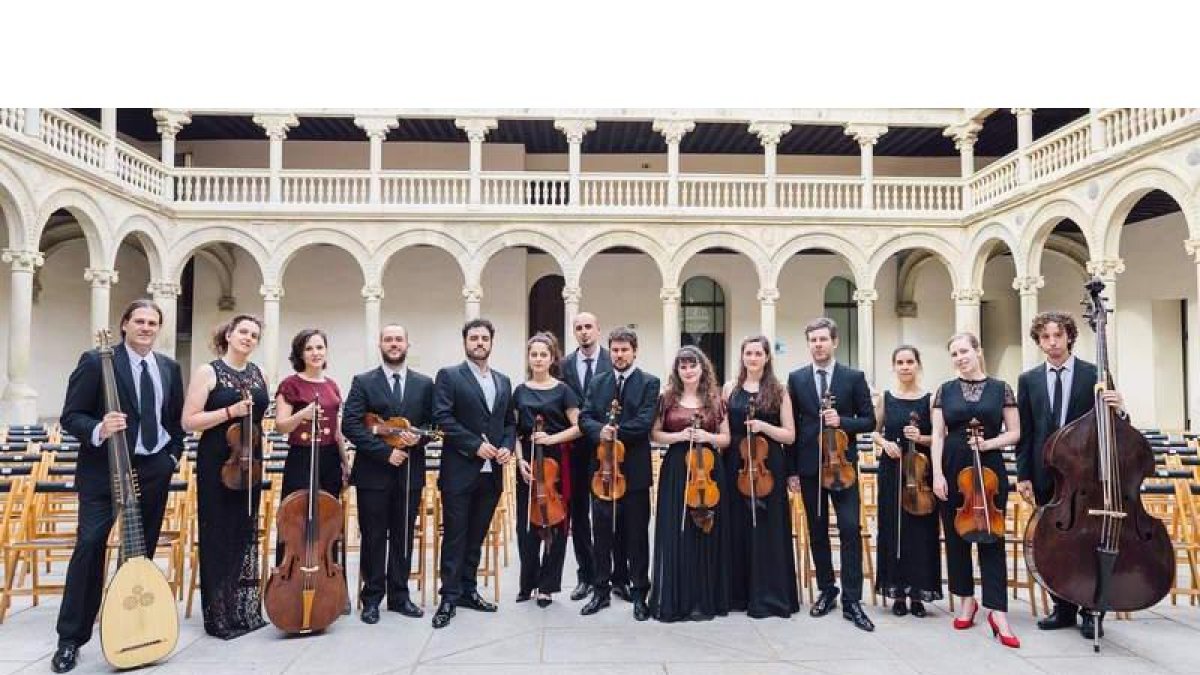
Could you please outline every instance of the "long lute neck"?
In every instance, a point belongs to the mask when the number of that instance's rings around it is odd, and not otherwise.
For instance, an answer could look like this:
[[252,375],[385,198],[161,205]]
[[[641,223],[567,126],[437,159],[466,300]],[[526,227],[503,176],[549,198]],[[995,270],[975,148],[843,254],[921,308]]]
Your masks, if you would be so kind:
[[[145,557],[146,545],[136,485],[133,476],[126,432],[121,430],[108,439],[108,454],[111,479],[114,514],[119,515],[121,526],[120,560],[123,562],[133,557]],[[109,412],[120,412],[120,403],[115,384],[112,350],[101,350],[101,357],[105,409]]]

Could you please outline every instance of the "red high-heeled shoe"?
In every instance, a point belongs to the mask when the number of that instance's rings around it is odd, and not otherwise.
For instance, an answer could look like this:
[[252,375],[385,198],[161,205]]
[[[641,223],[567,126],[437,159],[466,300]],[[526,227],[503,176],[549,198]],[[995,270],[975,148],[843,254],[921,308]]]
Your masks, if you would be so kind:
[[1020,640],[1014,635],[1008,636],[1002,635],[993,617],[994,612],[989,611],[987,618],[994,637],[1000,641],[1002,645],[1011,648],[1020,648]]
[[979,602],[972,600],[974,606],[969,618],[964,619],[957,617],[953,619],[953,627],[957,630],[965,630],[970,628],[975,625],[975,618],[979,608]]

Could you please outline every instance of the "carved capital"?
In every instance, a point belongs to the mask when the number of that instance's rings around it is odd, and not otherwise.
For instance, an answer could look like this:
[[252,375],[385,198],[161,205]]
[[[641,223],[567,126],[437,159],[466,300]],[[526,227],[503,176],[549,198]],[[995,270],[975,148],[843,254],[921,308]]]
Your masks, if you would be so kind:
[[147,287],[147,292],[156,300],[163,299],[172,301],[180,295],[182,291],[180,284],[169,281],[151,281]]
[[173,137],[177,135],[182,128],[191,122],[191,116],[185,110],[179,109],[157,109],[152,112],[156,122],[157,132],[164,137]]
[[369,139],[383,139],[389,131],[398,127],[399,121],[395,116],[377,115],[359,115],[354,118],[355,125],[364,130]]
[[757,136],[764,147],[769,146],[777,145],[783,136],[787,134],[791,129],[791,124],[784,122],[777,122],[756,121],[749,123],[749,132]]
[[1031,116],[1034,110],[1033,108],[1011,108],[1010,110],[1012,114],[1018,117],[1025,116]]
[[283,286],[278,284],[264,284],[260,286],[259,292],[263,297],[265,302],[279,302],[284,295],[285,294]]
[[781,296],[778,288],[770,287],[763,287],[758,290],[757,297],[761,305],[774,305]]
[[218,300],[218,311],[231,312],[236,310],[237,303],[236,302],[236,297],[231,295],[221,295]]
[[681,288],[677,287],[662,287],[660,290],[660,300],[662,300],[664,304],[671,303],[678,303],[681,298]]
[[1098,277],[1106,283],[1114,283],[1117,275],[1125,272],[1125,265],[1123,259],[1119,258],[1110,258],[1112,259],[1089,260],[1086,264],[1086,270],[1089,275]]
[[295,127],[299,124],[298,118],[294,114],[288,113],[255,114],[251,120],[263,129],[271,140],[282,140],[286,138],[288,130]]
[[952,291],[951,298],[957,305],[978,305],[984,293],[982,289],[978,288],[957,288]]
[[895,313],[898,318],[918,318],[918,304],[915,302],[897,302],[895,308]]
[[956,148],[960,153],[967,149],[972,149],[982,128],[980,123],[973,121],[969,121],[954,125],[944,128],[943,135],[953,139]]
[[116,270],[96,268],[88,268],[84,270],[84,280],[91,283],[92,288],[109,288],[119,280],[119,274]]
[[1021,296],[1032,295],[1036,295],[1039,289],[1043,288],[1045,284],[1044,276],[1037,276],[1015,277],[1012,283],[1012,288],[1017,291]]
[[471,143],[479,143],[483,142],[488,132],[493,129],[497,128],[498,124],[497,120],[493,118],[458,118],[454,120],[455,126],[463,130]]
[[580,144],[583,138],[587,132],[595,130],[597,121],[588,119],[555,119],[554,124],[555,128],[563,132],[569,144]]
[[0,260],[6,263],[10,263],[13,271],[26,272],[32,273],[44,263],[44,256],[40,251],[23,249],[4,249],[0,256]]
[[361,294],[365,302],[380,302],[384,297],[384,290],[382,286],[378,284],[367,284],[362,287]]
[[582,289],[577,286],[564,286],[561,294],[565,303],[578,304],[582,298]]
[[860,146],[874,146],[880,137],[887,132],[888,127],[884,125],[872,124],[850,123],[845,126],[845,134],[854,138]]
[[682,137],[695,128],[695,122],[690,120],[670,119],[657,119],[653,121],[652,128],[655,131],[661,133],[668,144],[677,144],[681,141]]
[[1189,239],[1184,241],[1185,249],[1188,255],[1193,257],[1196,263],[1200,265],[1200,239]]
[[875,289],[865,288],[861,288],[854,291],[852,297],[860,306],[872,304],[878,300],[878,291]]
[[481,286],[464,286],[462,290],[462,296],[467,303],[479,303],[482,301],[484,292]]

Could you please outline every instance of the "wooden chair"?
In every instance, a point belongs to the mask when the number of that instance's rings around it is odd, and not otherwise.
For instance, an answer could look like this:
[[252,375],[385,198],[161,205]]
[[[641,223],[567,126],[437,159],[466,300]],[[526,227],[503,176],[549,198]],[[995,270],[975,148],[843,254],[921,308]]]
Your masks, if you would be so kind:
[[1196,605],[1197,598],[1200,594],[1200,520],[1195,497],[1191,492],[1190,481],[1177,479],[1174,483],[1174,501],[1175,513],[1172,539],[1178,568],[1180,564],[1188,571],[1186,586],[1177,571],[1175,582],[1170,592],[1172,605],[1177,605],[1178,595],[1184,595],[1188,597],[1190,605]]
[[[5,560],[4,603],[6,607],[14,595],[29,595],[34,606],[38,605],[41,594],[62,594],[63,583],[43,583],[38,559],[56,552],[66,559],[74,548],[76,538],[74,534],[48,533],[42,521],[47,509],[49,489],[38,490],[38,481],[44,477],[49,464],[53,462],[53,453],[48,453],[42,465],[26,484],[23,494],[17,496],[26,504],[15,536],[4,549]],[[23,589],[26,573],[31,577],[31,586]],[[18,569],[22,569],[18,579],[17,575]]]
[[875,533],[877,533],[878,513],[878,482],[876,473],[859,473],[858,488],[860,492],[860,523],[863,563],[862,567],[864,584],[869,584],[871,588],[870,598],[873,606],[878,605],[878,597],[880,590],[876,585],[875,564],[876,560],[875,549]]
[[815,572],[811,552],[808,542],[808,533],[803,501],[799,494],[790,493],[789,498],[795,558],[799,565],[797,577],[798,591],[802,597],[806,588],[809,604],[813,603]]

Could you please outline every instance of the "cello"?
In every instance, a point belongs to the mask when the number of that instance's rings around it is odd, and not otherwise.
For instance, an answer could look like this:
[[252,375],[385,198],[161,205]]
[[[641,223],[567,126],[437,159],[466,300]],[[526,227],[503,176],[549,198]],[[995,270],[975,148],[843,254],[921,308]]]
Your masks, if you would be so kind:
[[[560,470],[558,462],[552,458],[547,458],[542,444],[531,441],[531,470],[532,478],[529,497],[529,525],[536,527],[539,538],[548,543],[552,542],[556,527],[566,519],[566,509],[561,495],[556,488],[559,478]],[[539,414],[535,416],[534,433],[544,431],[544,417]]]
[[342,537],[343,517],[342,506],[335,496],[320,490],[319,473],[319,438],[329,430],[323,428],[324,418],[318,396],[309,432],[309,472],[307,489],[294,491],[281,502],[276,518],[279,545],[284,546],[284,559],[272,570],[265,587],[263,605],[271,622],[286,633],[305,634],[323,630],[339,618],[347,602],[347,587],[343,567],[334,560],[335,547]]
[[[707,445],[695,443],[694,437],[690,440],[686,456],[687,477],[684,490],[685,515],[690,509],[694,524],[706,535],[712,530],[715,521],[713,508],[718,504],[720,497],[719,487],[712,477],[712,471],[715,465],[715,452]],[[693,414],[691,428],[693,433],[701,428],[701,415]],[[684,529],[687,520],[681,517],[681,533]]]
[[995,471],[982,465],[981,453],[977,445],[983,441],[983,426],[977,419],[971,418],[966,431],[968,443],[972,451],[973,463],[959,471],[956,478],[958,489],[964,502],[955,512],[954,524],[957,533],[968,543],[991,544],[1003,538],[1005,531],[1004,513],[995,503],[999,490],[999,479]]
[[[762,434],[749,431],[739,444],[740,466],[737,481],[738,490],[750,500],[752,516],[752,527],[756,527],[756,513],[759,500],[769,495],[774,489],[773,475],[765,464],[769,451],[768,441]],[[747,414],[747,420],[755,419],[757,412],[757,396],[750,398]]]
[[1154,454],[1147,441],[1126,418],[1118,417],[1103,399],[1104,392],[1114,388],[1108,360],[1107,323],[1109,310],[1102,295],[1104,284],[1098,277],[1088,282],[1085,317],[1096,335],[1096,364],[1099,374],[1093,393],[1093,409],[1051,435],[1044,446],[1044,462],[1055,483],[1053,500],[1037,509],[1025,531],[1025,563],[1036,581],[1055,595],[1098,613],[1092,648],[1098,653],[1104,611],[1139,611],[1157,604],[1173,587],[1176,568],[1172,542],[1163,523],[1146,512],[1140,498],[1141,482],[1155,472]]

